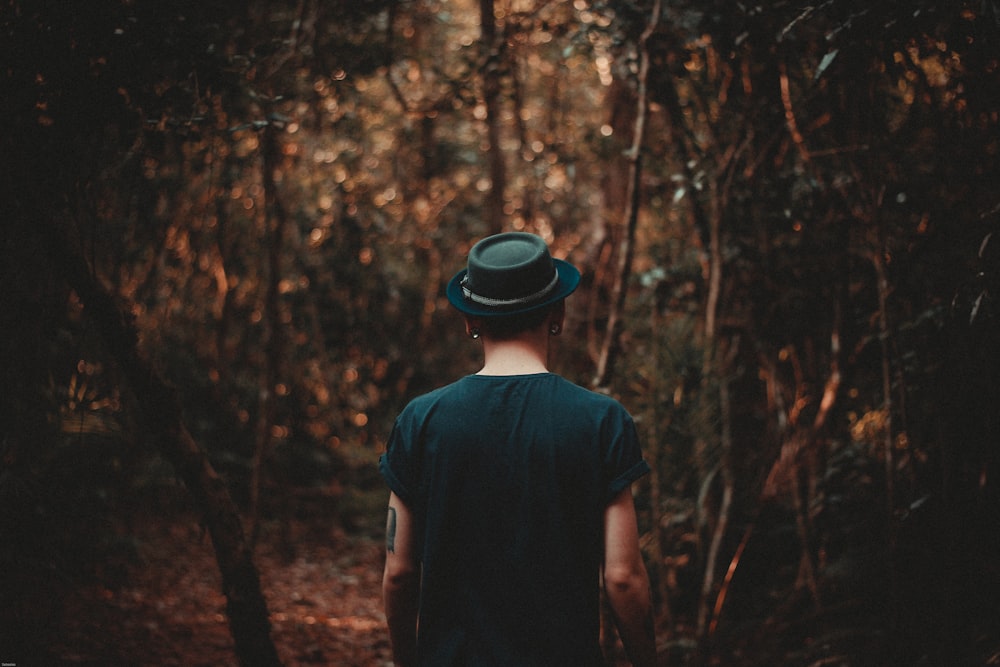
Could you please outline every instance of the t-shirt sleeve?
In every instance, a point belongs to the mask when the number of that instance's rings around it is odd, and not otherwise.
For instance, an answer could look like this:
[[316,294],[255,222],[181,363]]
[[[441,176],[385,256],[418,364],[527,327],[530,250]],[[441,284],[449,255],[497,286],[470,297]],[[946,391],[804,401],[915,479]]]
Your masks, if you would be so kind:
[[400,417],[395,422],[387,444],[386,452],[380,457],[379,469],[389,488],[408,506],[413,504],[418,486],[417,477],[415,469],[414,444],[407,434]]
[[607,484],[605,495],[605,503],[609,502],[617,495],[651,470],[647,462],[643,459],[636,430],[633,419],[623,407],[617,406],[606,426],[606,434],[609,444],[604,461]]

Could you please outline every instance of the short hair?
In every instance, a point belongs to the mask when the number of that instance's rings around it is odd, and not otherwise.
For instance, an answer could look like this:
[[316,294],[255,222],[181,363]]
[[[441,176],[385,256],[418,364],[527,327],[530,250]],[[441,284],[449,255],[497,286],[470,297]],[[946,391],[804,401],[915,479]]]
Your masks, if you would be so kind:
[[536,309],[521,313],[510,315],[494,316],[481,318],[481,332],[485,335],[498,340],[510,340],[527,331],[537,328],[550,316],[553,311],[562,305],[563,301],[559,301],[544,308]]

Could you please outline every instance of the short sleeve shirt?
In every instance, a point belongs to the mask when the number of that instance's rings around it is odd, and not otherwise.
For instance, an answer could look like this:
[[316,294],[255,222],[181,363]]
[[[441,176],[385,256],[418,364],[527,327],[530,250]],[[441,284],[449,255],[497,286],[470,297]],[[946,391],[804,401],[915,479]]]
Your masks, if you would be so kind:
[[612,498],[650,470],[641,454],[633,420],[621,404],[607,396],[591,392],[551,373],[516,376],[470,376],[413,400],[398,417],[379,467],[389,486],[415,516],[422,567],[418,638],[419,663],[439,667],[454,665],[582,666],[604,664],[599,644],[599,571],[603,550],[603,512]]

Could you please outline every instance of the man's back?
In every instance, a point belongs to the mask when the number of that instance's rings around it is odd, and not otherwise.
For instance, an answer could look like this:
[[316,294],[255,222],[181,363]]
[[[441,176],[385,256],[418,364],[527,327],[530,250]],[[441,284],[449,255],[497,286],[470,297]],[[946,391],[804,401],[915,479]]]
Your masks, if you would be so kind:
[[414,400],[399,416],[381,466],[390,486],[415,515],[417,550],[422,563],[419,639],[420,663],[439,665],[462,664],[575,665],[602,664],[598,638],[599,569],[602,555],[602,517],[609,500],[649,469],[642,459],[631,418],[617,402],[576,386],[555,375],[544,373],[518,376],[471,376]]

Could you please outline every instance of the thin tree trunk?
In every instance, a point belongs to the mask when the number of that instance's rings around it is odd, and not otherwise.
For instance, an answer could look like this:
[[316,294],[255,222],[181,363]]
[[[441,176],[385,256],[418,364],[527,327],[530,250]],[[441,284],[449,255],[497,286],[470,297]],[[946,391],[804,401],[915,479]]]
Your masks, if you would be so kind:
[[889,288],[885,268],[880,255],[882,249],[872,254],[874,267],[876,272],[879,309],[878,325],[881,354],[881,366],[883,401],[883,408],[886,414],[884,441],[886,501],[888,521],[891,527],[894,510],[894,472],[892,414],[893,409],[891,367],[888,347],[890,334],[889,330],[887,308]]
[[229,379],[229,352],[227,343],[234,309],[235,297],[233,290],[229,288],[229,268],[226,263],[229,256],[229,245],[228,238],[230,231],[229,201],[231,197],[232,179],[227,169],[223,169],[222,183],[215,200],[216,218],[216,248],[219,255],[220,270],[224,284],[219,286],[220,295],[217,306],[217,326],[215,338],[215,364],[220,377],[219,385],[225,385]]
[[237,509],[229,494],[224,481],[217,475],[206,456],[183,424],[180,405],[175,391],[138,355],[136,330],[92,273],[74,236],[67,226],[53,231],[46,245],[54,266],[59,268],[68,285],[75,290],[86,309],[86,315],[101,335],[109,353],[125,378],[147,432],[191,492],[211,537],[222,579],[222,588],[227,600],[227,613],[240,665],[265,667],[281,664],[272,640],[268,610]]
[[706,639],[712,608],[711,600],[715,589],[716,569],[722,542],[728,528],[730,512],[734,490],[731,475],[723,474],[723,493],[717,520],[707,554],[699,605],[697,628],[697,635],[700,641]]
[[726,598],[738,565],[753,533],[754,524],[752,522],[745,530],[740,542],[736,549],[728,567],[719,591],[713,611],[712,619],[708,626],[707,632],[709,637],[714,633],[718,626]]
[[[718,376],[719,388],[719,409],[721,425],[720,440],[721,451],[720,472],[723,488],[718,514],[707,554],[698,613],[697,635],[700,640],[706,640],[712,608],[711,600],[716,584],[716,572],[719,555],[728,527],[734,492],[734,478],[732,470],[732,405],[728,382],[729,370],[736,355],[738,342],[735,342],[732,348],[722,360],[706,360],[706,370],[714,369]],[[707,349],[714,350],[717,346],[712,338]]]
[[[796,465],[792,470],[793,476],[790,482],[791,488],[790,492],[796,519],[796,530],[799,542],[800,557],[798,570],[794,586],[796,590],[807,589],[815,604],[817,612],[821,607],[821,602],[816,575],[816,567],[813,561],[812,548],[812,533],[807,506],[810,500],[808,496],[804,499],[800,483],[800,466]],[[815,443],[804,443],[802,451],[807,451]]]
[[[278,194],[275,179],[275,171],[281,158],[280,144],[277,137],[278,128],[272,120],[263,130],[262,151],[262,173],[265,197],[265,243],[267,254],[267,287],[265,297],[263,322],[266,328],[264,339],[265,366],[262,380],[256,429],[256,438],[251,469],[250,500],[249,512],[251,529],[251,544],[255,543],[258,535],[260,516],[260,498],[264,467],[270,454],[274,438],[273,433],[276,409],[276,395],[280,378],[280,371],[284,345],[282,317],[280,305],[281,258],[288,219],[287,213]],[[282,527],[287,528],[287,522],[282,522]],[[284,546],[289,547],[287,539]]]
[[[508,53],[507,64],[510,73],[511,87],[511,100],[513,107],[513,115],[518,143],[518,153],[524,161],[524,154],[531,150],[523,115],[524,107],[524,96],[520,73],[517,60]],[[527,190],[523,195],[523,201],[519,215],[527,225],[532,226],[534,222],[536,207],[536,195],[541,186],[536,180],[536,185]],[[538,172],[534,172],[537,178]]]
[[487,200],[485,212],[491,234],[499,233],[503,230],[504,202],[506,183],[506,169],[500,139],[500,122],[499,113],[501,45],[497,40],[494,7],[494,0],[480,0],[481,39],[485,52],[485,60],[482,67],[483,99],[486,112],[485,118],[487,133],[489,170],[491,185]]
[[715,179],[711,177],[708,181],[709,191],[709,248],[708,289],[706,299],[705,328],[706,349],[710,355],[716,336],[717,330],[716,324],[721,290],[723,261],[721,247],[721,226],[722,208],[719,201],[719,190]]
[[[885,490],[886,496],[885,514],[887,545],[891,559],[895,557],[896,545],[895,510],[895,465],[893,447],[893,410],[891,364],[889,348],[890,338],[888,315],[888,303],[889,285],[882,257],[884,251],[881,246],[872,256],[877,279],[879,340],[880,344],[883,406],[886,415],[885,419],[883,447],[884,451]],[[897,601],[897,576],[894,567],[889,567],[889,616],[891,620],[891,627],[895,627],[899,616]]]
[[[653,397],[650,423],[647,430],[646,457],[651,469],[649,477],[649,501],[651,509],[651,563],[656,575],[661,606],[656,615],[657,626],[671,628],[673,623],[669,599],[669,576],[666,565],[666,556],[664,532],[662,528],[662,508],[660,470],[660,462],[665,456],[664,434],[670,431],[666,425],[661,425],[660,406],[662,402],[660,356],[659,352],[654,352],[652,358],[651,389]],[[653,331],[659,330],[661,323],[654,306],[651,322]]]
[[649,21],[638,42],[640,65],[637,80],[637,112],[633,133],[633,142],[628,152],[629,172],[622,226],[625,232],[618,249],[618,261],[613,290],[611,307],[599,356],[593,386],[599,389],[607,387],[613,374],[614,365],[620,349],[621,316],[624,308],[634,253],[634,242],[638,222],[641,173],[641,161],[648,109],[647,83],[650,61],[648,42],[659,22],[661,11],[661,0],[656,0]]

